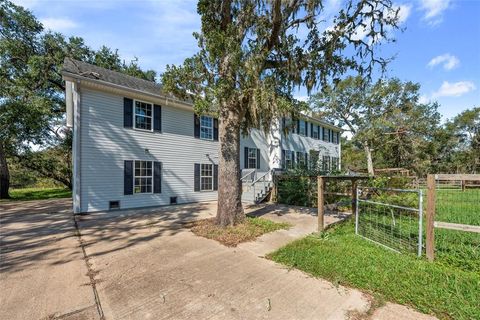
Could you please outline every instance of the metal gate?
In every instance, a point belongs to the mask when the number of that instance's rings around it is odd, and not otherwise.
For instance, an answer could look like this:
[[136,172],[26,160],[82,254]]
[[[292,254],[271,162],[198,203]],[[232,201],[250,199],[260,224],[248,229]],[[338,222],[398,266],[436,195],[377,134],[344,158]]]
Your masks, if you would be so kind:
[[411,252],[421,256],[423,249],[423,235],[422,226],[423,220],[423,209],[422,190],[387,189],[383,188],[359,187],[357,190],[355,220],[355,230],[356,234],[366,239],[398,252]]

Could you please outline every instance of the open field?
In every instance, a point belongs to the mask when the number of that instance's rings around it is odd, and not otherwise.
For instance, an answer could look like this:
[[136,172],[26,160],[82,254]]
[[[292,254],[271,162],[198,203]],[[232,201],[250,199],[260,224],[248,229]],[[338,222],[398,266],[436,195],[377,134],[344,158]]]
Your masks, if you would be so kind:
[[[269,255],[273,260],[340,284],[355,287],[371,293],[379,299],[409,305],[423,312],[433,314],[442,319],[480,319],[480,309],[477,304],[480,299],[480,234],[449,230],[436,229],[436,259],[434,263],[427,262],[425,258],[416,258],[413,249],[411,254],[399,254],[356,236],[353,221],[349,221],[331,229],[321,235],[312,235],[292,243]],[[480,189],[471,189],[464,192],[457,190],[437,190],[437,214],[436,221],[480,225]],[[413,219],[396,219],[396,225],[403,233],[392,234],[393,229],[386,227],[391,225],[390,214],[379,220],[375,218],[375,223],[386,226],[379,231],[384,236],[393,235],[399,239],[418,236],[418,223]],[[374,218],[370,217],[372,227]]]
[[4,202],[9,201],[18,201],[39,200],[48,199],[63,198],[67,198],[71,197],[71,190],[64,188],[26,188],[22,189],[11,189],[9,193],[10,193],[11,199],[5,200],[0,200],[0,201]]

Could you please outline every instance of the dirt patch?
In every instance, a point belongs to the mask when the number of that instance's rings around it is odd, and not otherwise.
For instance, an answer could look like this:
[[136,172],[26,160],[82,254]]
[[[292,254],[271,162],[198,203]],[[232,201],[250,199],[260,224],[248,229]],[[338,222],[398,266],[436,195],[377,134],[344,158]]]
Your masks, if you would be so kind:
[[244,222],[233,226],[222,227],[215,224],[215,219],[213,218],[201,220],[193,223],[191,230],[195,235],[215,240],[226,246],[234,247],[243,242],[253,241],[260,236],[267,233],[282,229],[287,229],[291,227],[291,225],[287,223],[279,223],[263,218],[247,217]]

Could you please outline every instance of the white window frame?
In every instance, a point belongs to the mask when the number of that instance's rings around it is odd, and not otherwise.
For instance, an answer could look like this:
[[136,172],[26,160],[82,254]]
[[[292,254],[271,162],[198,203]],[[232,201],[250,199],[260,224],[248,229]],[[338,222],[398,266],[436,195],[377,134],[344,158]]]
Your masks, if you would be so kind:
[[[210,164],[200,164],[200,191],[213,191],[214,189],[214,168],[213,164],[209,163]],[[209,189],[205,189],[203,188],[204,184],[202,183],[204,179],[211,179],[211,188]],[[205,166],[210,166],[210,169],[211,175],[203,175],[203,167]]]
[[[133,104],[133,127],[134,129],[143,131],[152,132],[154,131],[154,107],[153,103],[148,102],[140,100],[134,99]],[[136,119],[137,115],[136,110],[136,104],[137,102],[146,104],[150,106],[151,110],[151,116],[144,115],[138,114],[139,117],[149,118],[150,119],[150,123],[151,129],[137,128],[136,123]]]
[[[247,161],[247,168],[245,169],[256,169],[257,167],[258,162],[257,155],[257,148],[248,148]],[[251,167],[250,164],[250,160],[253,159],[255,160],[255,164],[254,167]],[[254,156],[252,158],[251,155],[251,150],[254,154]]]
[[[293,168],[294,163],[293,162],[292,155],[292,151],[288,150],[285,150],[285,169],[288,169]],[[290,162],[290,167],[288,164],[289,160]]]
[[[302,136],[306,136],[307,134],[307,122],[303,120],[299,120],[299,127],[298,134]],[[305,126],[303,126],[304,130],[303,133],[301,132],[302,124]]]
[[[154,168],[153,161],[147,160],[133,160],[133,194],[152,194],[154,189]],[[136,192],[136,179],[138,178],[142,179],[143,178],[150,178],[151,180],[151,191],[149,192]],[[137,162],[149,162],[151,165],[151,176],[137,176],[136,173],[136,166]],[[141,189],[141,184],[140,187]]]
[[296,162],[298,167],[304,167],[306,166],[306,162],[305,153],[303,152],[296,152]]
[[[213,141],[214,137],[214,121],[213,117],[209,116],[205,116],[203,115],[201,116],[200,117],[200,139]],[[210,138],[202,136],[202,128],[205,128],[211,131],[211,136]],[[202,119],[205,119],[203,118],[207,118],[211,120],[211,126],[206,126],[202,125]]]
[[[318,140],[319,140],[320,133],[319,126],[317,125],[313,125],[312,138]],[[317,136],[315,138],[315,134],[316,132]]]

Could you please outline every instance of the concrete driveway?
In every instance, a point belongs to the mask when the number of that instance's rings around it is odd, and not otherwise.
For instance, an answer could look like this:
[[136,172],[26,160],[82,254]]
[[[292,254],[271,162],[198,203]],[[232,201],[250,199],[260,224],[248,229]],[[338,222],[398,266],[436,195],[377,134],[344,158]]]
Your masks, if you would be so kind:
[[[187,228],[192,220],[215,216],[216,203],[202,203],[152,209],[124,211],[77,216],[81,237],[76,234],[69,202],[55,200],[47,202],[0,205],[1,239],[1,268],[0,319],[275,319],[345,319],[351,317],[363,317],[370,306],[370,298],[359,291],[333,285],[327,281],[313,278],[297,270],[288,270],[262,256],[290,241],[316,230],[316,219],[308,209],[279,206],[255,207],[247,209],[270,219],[291,222],[294,226],[290,229],[264,235],[256,241],[242,244],[236,248],[227,248],[212,240],[196,237]],[[374,313],[372,319],[425,319],[429,318],[402,306],[389,304]],[[326,223],[337,221],[341,216],[329,216]]]
[[67,199],[56,200],[0,203],[0,319],[49,319],[53,318],[70,319],[93,319],[98,318],[93,292],[89,284],[91,279],[87,276],[87,268],[75,229],[71,209],[71,201]]

